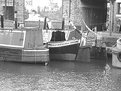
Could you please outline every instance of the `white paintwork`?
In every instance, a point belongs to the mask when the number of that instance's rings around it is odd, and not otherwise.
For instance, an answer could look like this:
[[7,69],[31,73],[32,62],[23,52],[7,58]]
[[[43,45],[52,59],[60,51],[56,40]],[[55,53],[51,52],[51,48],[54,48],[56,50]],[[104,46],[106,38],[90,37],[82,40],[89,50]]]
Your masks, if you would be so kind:
[[61,47],[71,45],[80,43],[80,40],[67,40],[69,41],[64,41],[56,42],[48,43],[48,47]]
[[21,31],[13,30],[15,31],[7,30],[0,30],[0,32],[12,32],[10,33],[14,32],[12,33],[17,32],[19,32],[24,34],[23,39],[23,41],[22,46],[14,45],[2,44],[0,44],[0,46],[7,47],[13,47],[20,48],[24,48],[25,40],[26,35],[26,31]]
[[41,49],[35,50],[31,49],[33,50],[24,50],[22,51],[27,51],[31,52],[30,51],[34,52],[38,51],[36,52],[41,51],[49,51],[49,49]]

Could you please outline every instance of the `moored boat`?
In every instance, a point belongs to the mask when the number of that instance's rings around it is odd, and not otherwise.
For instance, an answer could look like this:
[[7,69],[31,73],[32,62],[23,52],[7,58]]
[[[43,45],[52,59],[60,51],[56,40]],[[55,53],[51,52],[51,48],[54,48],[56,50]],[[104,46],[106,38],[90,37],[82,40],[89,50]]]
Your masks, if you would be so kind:
[[[50,29],[46,28],[47,23],[44,24],[43,34],[44,36],[43,40],[46,45],[47,43],[49,50],[50,48],[50,59],[53,60],[59,60],[80,61],[89,62],[91,61],[90,58],[99,58],[97,54],[104,54],[101,57],[103,56],[104,58],[105,54],[102,50],[103,49],[101,45],[101,47],[97,47],[97,43],[96,42],[98,34],[96,32],[96,27],[95,27],[92,29],[89,28],[83,20],[83,22],[85,26],[88,29],[86,30],[79,30],[74,26],[73,22],[70,22],[70,23],[73,28],[74,29],[64,29],[64,20],[62,23],[62,28],[56,29],[58,28],[52,29],[52,28]],[[92,50],[95,49],[97,50]],[[101,53],[100,51],[101,48]],[[104,49],[105,51],[105,48]],[[93,54],[95,55],[92,55]]]
[[44,43],[47,44],[47,45],[49,49],[50,60],[65,60],[72,61],[76,60],[77,54],[79,49],[80,43],[80,39],[77,39],[73,36],[72,35],[70,39],[70,33],[74,31],[75,30],[65,30],[64,27],[64,20],[62,21],[60,25],[62,26],[59,28],[47,29],[46,26],[47,24],[46,19],[45,17],[45,22],[43,31]]
[[25,28],[18,30],[20,29],[14,30],[0,30],[0,60],[5,61],[23,62],[32,63],[37,63],[44,62],[46,66],[49,61],[49,49],[47,48],[43,45],[42,32],[38,27],[27,27],[29,28]]
[[50,50],[50,59],[53,60],[67,60],[72,61],[76,60],[76,58],[79,48],[79,44],[80,46],[79,40],[69,40],[65,41],[61,41],[53,42],[48,43],[48,46]]

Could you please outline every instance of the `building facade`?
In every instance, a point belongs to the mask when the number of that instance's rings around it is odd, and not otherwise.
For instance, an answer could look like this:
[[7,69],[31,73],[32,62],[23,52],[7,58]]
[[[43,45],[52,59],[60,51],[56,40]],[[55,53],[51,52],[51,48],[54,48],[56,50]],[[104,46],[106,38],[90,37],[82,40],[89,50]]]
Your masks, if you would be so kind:
[[114,19],[115,26],[114,24],[115,30],[113,31],[117,32],[121,32],[121,0],[116,0],[114,4],[114,12],[115,10],[114,15],[114,17],[115,21]]
[[63,17],[65,17],[66,23],[67,25],[68,23],[68,21],[69,19],[74,22],[74,23],[77,27],[81,27],[80,26],[84,29],[86,28],[83,25],[82,21],[83,19],[90,28],[97,27],[98,30],[101,31],[102,31],[102,29],[106,22],[107,12],[107,0],[63,0]]
[[0,15],[3,15],[4,17],[4,27],[14,27],[14,23],[16,17],[18,22],[19,23],[23,23],[24,21],[24,0],[0,0]]
[[[62,0],[62,13],[62,17],[65,18],[65,25],[69,26],[69,20],[73,21],[76,26],[80,28],[80,27],[84,29],[86,28],[84,26],[83,28],[82,18],[90,28],[92,28],[96,26],[99,31],[103,30],[102,29],[102,26],[105,25],[106,21],[107,9],[107,0]],[[33,0],[0,0],[0,15],[4,15],[4,26],[7,27],[14,27],[15,19],[16,17],[17,19],[17,23],[24,23],[24,21],[26,17],[26,11],[25,13],[26,8],[24,7],[31,7],[29,8],[30,10],[33,2]],[[60,13],[61,9],[61,7],[58,15],[61,15]],[[53,14],[49,14],[47,15],[51,15]],[[55,14],[57,14],[58,13],[53,13]],[[52,13],[54,12],[50,12]],[[57,17],[56,15],[55,17]]]

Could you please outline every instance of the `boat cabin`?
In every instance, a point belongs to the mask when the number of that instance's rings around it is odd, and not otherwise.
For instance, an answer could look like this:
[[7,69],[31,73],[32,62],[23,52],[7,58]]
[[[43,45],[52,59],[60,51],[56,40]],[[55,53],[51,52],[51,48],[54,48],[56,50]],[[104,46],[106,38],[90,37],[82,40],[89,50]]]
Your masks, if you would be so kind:
[[7,61],[22,62],[35,63],[44,62],[46,65],[49,61],[49,49],[44,46],[43,43],[42,31],[37,27],[30,27],[28,28],[24,28],[20,30],[16,29],[18,30],[0,30],[0,60],[3,61]]

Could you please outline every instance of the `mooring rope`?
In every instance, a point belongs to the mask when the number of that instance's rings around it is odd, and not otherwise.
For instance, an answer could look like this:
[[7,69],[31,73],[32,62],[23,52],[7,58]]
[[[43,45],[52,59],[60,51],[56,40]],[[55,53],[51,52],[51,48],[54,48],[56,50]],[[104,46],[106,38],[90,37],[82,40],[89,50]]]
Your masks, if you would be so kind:
[[97,36],[98,36],[98,34],[89,28],[89,27],[82,18],[82,21],[87,29],[91,32]]

